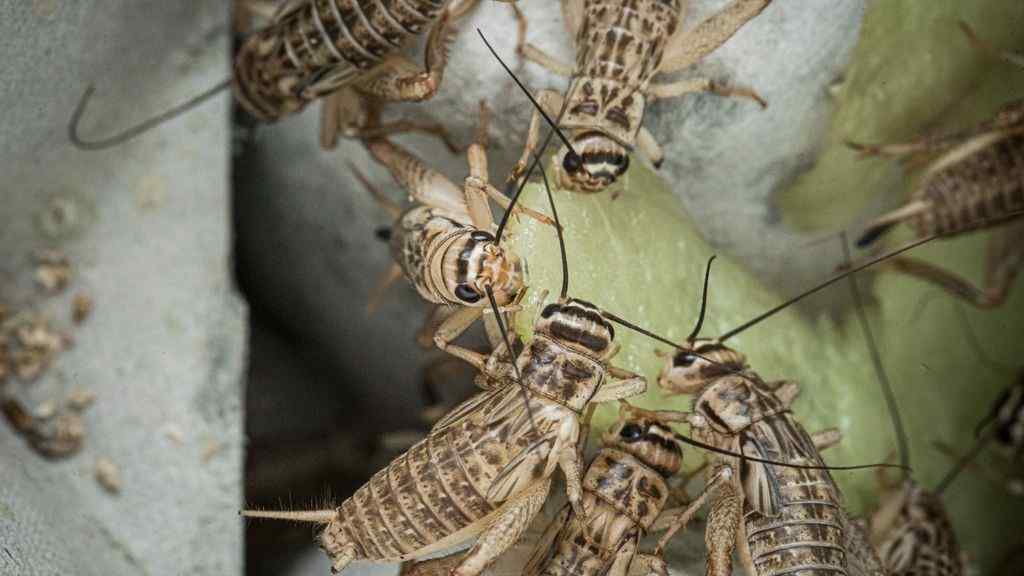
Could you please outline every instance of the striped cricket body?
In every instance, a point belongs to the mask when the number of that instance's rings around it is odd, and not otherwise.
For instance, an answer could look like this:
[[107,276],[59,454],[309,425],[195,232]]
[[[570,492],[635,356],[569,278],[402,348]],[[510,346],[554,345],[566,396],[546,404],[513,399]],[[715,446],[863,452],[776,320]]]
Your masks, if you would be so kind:
[[[976,231],[998,228],[989,239],[989,256],[986,261],[985,285],[980,287],[955,273],[921,260],[903,257],[892,259],[887,265],[896,270],[937,285],[956,297],[982,308],[997,307],[1003,303],[1014,280],[1024,263],[1024,166],[1024,100],[1018,100],[1005,105],[990,119],[968,130],[941,136],[924,136],[906,143],[882,145],[847,144],[864,155],[909,156],[915,161],[935,156],[925,169],[906,204],[870,222],[856,244],[861,248],[873,243],[887,231],[901,222],[910,223],[918,239],[934,235],[954,237]],[[979,40],[969,26],[961,22],[961,27],[975,45],[987,51],[994,50]],[[1004,59],[1024,68],[1024,62],[1019,55],[998,54]]]
[[[100,150],[121,144],[195,107],[230,87],[239,105],[260,122],[273,122],[302,110],[308,103],[323,98],[320,136],[322,148],[335,148],[339,134],[363,138],[417,130],[439,136],[450,149],[455,149],[444,126],[431,122],[399,121],[385,126],[378,123],[383,102],[417,102],[432,98],[441,83],[448,58],[447,46],[453,22],[472,10],[480,0],[284,0],[276,10],[268,0],[236,0],[236,27],[240,33],[249,31],[248,16],[264,16],[271,24],[245,36],[234,56],[231,78],[164,112],[109,137],[89,141],[79,136],[78,125],[95,87],[89,85],[72,115],[68,129],[70,142],[79,149]],[[400,53],[403,47],[429,28],[423,70]]]
[[[559,126],[566,131],[571,146],[563,146],[556,158],[557,177],[561,187],[582,192],[599,192],[611,184],[628,169],[630,153],[636,146],[658,167],[664,156],[656,139],[641,125],[648,100],[705,91],[749,97],[763,103],[759,96],[748,90],[725,88],[708,79],[688,80],[666,84],[651,83],[655,76],[689,67],[724,43],[745,23],[759,14],[772,0],[734,0],[729,6],[690,30],[682,30],[688,0],[563,0],[562,5],[567,27],[575,39],[576,59],[574,66],[560,63],[531,44],[520,48],[524,56],[538,64],[571,79],[565,95],[549,90],[540,91],[537,99],[551,117],[560,117]],[[518,176],[524,172],[527,160],[537,144],[539,115],[534,113],[526,148],[514,174]]]
[[[650,529],[666,503],[669,491],[667,479],[679,472],[682,462],[682,453],[668,425],[654,419],[621,409],[619,421],[603,435],[604,446],[592,459],[583,480],[583,508],[588,513],[582,519],[568,506],[563,507],[537,538],[520,544],[514,551],[510,551],[490,573],[494,576],[521,574],[532,576],[625,576],[629,574],[657,574],[667,576],[667,566],[660,556],[638,552],[639,541]],[[404,567],[402,574],[406,576],[442,576],[462,558],[458,553]]]
[[418,558],[479,536],[454,574],[477,574],[518,539],[545,500],[555,467],[565,472],[570,502],[578,508],[582,494],[579,454],[580,413],[591,403],[613,400],[642,393],[647,385],[641,376],[619,377],[608,363],[616,351],[613,328],[595,306],[571,298],[545,307],[535,325],[535,336],[514,361],[528,400],[524,402],[522,389],[501,345],[490,357],[479,354],[475,362],[481,371],[476,381],[484,390],[454,409],[432,429],[428,437],[389,464],[335,510],[310,513],[246,512],[251,516],[290,519],[310,519],[328,524],[318,538],[337,572],[354,560],[397,562]]
[[[745,461],[712,453],[708,467],[707,488],[711,500],[706,537],[708,548],[707,575],[731,575],[733,545],[738,542],[741,560],[751,575],[770,576],[795,573],[836,576],[849,574],[850,522],[841,505],[841,493],[827,470],[789,468]],[[794,382],[768,384],[748,368],[744,355],[714,341],[692,340],[689,348],[680,350],[668,360],[659,377],[659,386],[668,393],[694,394],[692,410],[688,418],[694,438],[720,448],[786,463],[824,466],[818,450],[838,440],[813,440],[788,409],[799,390]]]
[[[391,250],[395,262],[371,303],[372,309],[376,298],[390,282],[403,275],[426,301],[438,307],[431,316],[455,310],[435,327],[431,317],[421,334],[429,347],[430,339],[441,349],[448,350],[451,342],[472,325],[491,304],[486,292],[493,294],[495,306],[516,306],[526,291],[526,264],[519,256],[504,247],[494,233],[495,228],[488,197],[508,209],[511,201],[489,183],[486,149],[487,107],[481,102],[478,138],[467,150],[469,173],[461,189],[439,172],[429,167],[403,147],[382,138],[367,140],[366,145],[372,156],[390,171],[393,177],[408,193],[415,203],[405,211],[378,190],[352,165],[352,171],[395,219],[390,231]],[[513,210],[547,223],[552,223],[545,215],[517,205]]]
[[877,512],[871,518],[872,540],[880,560],[888,576],[961,576],[966,573],[960,547],[940,494],[925,488],[910,479],[901,485],[884,493]]
[[[373,74],[411,38],[437,23],[448,1],[444,0],[367,1],[363,0],[288,0],[274,16],[272,25],[247,37],[235,56],[233,88],[239,102],[250,114],[263,121],[272,121],[301,110],[305,105],[346,85],[353,85],[358,89],[372,90]],[[409,82],[405,99],[413,100],[429,98],[437,84]]]

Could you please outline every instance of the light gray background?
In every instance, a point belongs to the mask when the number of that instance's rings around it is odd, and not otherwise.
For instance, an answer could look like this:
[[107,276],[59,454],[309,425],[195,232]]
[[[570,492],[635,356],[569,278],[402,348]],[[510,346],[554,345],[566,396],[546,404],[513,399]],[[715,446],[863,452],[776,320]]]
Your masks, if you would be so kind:
[[[7,388],[30,406],[81,387],[94,391],[98,400],[84,415],[88,433],[82,453],[58,462],[43,460],[3,423],[0,428],[0,575],[86,575],[239,574],[242,567],[242,525],[235,514],[242,501],[242,403],[246,308],[234,290],[230,267],[228,101],[225,97],[148,137],[111,151],[87,154],[69,147],[64,126],[87,82],[96,81],[99,88],[83,132],[99,135],[181,99],[227,75],[228,37],[226,6],[218,2],[0,1],[0,51],[5,59],[0,88],[3,117],[0,132],[0,302],[19,307],[32,298],[30,253],[40,247],[58,247],[69,255],[76,271],[71,289],[88,291],[96,301],[94,315],[74,333],[77,344],[32,386],[10,381]],[[118,495],[107,495],[93,477],[94,462],[103,455],[120,467],[124,490]],[[54,200],[72,207],[75,215],[66,226],[43,228],[38,221]],[[71,291],[48,302],[65,325]],[[180,446],[168,437],[169,429],[181,432]],[[204,462],[203,452],[214,445],[220,448]]]

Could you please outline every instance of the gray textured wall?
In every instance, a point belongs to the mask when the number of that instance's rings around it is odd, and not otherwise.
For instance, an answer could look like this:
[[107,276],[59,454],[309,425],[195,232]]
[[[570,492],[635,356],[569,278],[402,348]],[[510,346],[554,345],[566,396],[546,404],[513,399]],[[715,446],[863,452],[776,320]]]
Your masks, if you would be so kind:
[[[228,28],[227,9],[221,2],[118,2],[38,0],[0,3],[0,51],[5,57],[0,80],[0,104],[4,108],[0,139],[0,302],[19,309],[37,298],[30,279],[31,251],[54,246],[68,254],[74,266],[73,290],[87,290],[95,301],[94,314],[74,333],[76,342],[37,383],[8,382],[5,391],[31,406],[82,386],[98,395],[95,404],[84,413],[87,435],[81,453],[57,462],[42,459],[3,423],[0,430],[0,574],[162,575],[183,573],[228,575],[242,573],[242,530],[236,512],[241,502],[243,364],[245,355],[246,308],[236,294],[230,272],[228,98],[223,96],[182,120],[123,148],[99,153],[79,152],[68,145],[64,125],[88,81],[98,82],[98,92],[82,132],[100,135],[143,117],[219,80],[227,74]],[[119,466],[124,487],[119,495],[107,494],[94,479],[94,461],[103,455]],[[73,215],[63,226],[41,227],[38,222],[55,200],[71,207]],[[47,301],[64,323],[70,293]]]

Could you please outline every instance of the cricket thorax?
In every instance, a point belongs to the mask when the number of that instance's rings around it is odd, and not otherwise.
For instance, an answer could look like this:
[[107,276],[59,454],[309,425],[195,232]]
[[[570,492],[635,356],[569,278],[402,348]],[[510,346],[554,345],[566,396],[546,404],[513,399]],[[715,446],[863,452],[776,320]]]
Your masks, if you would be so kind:
[[902,506],[892,529],[883,535],[877,547],[878,555],[890,576],[961,576],[965,573],[958,542],[940,497],[908,481],[901,490]]
[[299,110],[309,102],[359,79],[397,50],[411,36],[419,33],[438,18],[445,1],[413,0],[402,2],[374,2],[321,0],[288,4],[275,18],[274,24],[247,38],[239,50],[235,63],[234,88],[239,101],[248,111],[261,120],[272,121]]
[[425,206],[418,206],[406,212],[395,225],[392,234],[392,252],[406,276],[425,299],[435,303],[483,307],[489,305],[485,289],[490,286],[499,306],[515,301],[525,286],[525,269],[521,259],[498,244],[490,233],[461,224],[441,211]]
[[581,353],[573,347],[569,347],[543,334],[538,333],[517,360],[523,383],[530,391],[538,396],[565,406],[577,412],[582,412],[605,379],[605,369],[601,362],[592,356]]
[[1024,134],[1011,134],[991,133],[991,141],[975,150],[965,153],[962,146],[937,159],[912,199],[930,203],[931,209],[923,211],[913,218],[913,224],[919,235],[940,234],[952,235],[976,230],[1001,222],[1020,218],[1021,214],[1010,214],[1024,210]]

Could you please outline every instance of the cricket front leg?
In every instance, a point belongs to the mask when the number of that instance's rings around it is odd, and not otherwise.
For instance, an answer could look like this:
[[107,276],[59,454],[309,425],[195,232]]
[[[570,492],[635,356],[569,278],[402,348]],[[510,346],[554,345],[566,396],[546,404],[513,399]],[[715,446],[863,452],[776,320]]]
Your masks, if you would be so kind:
[[668,42],[660,72],[675,72],[691,66],[722,45],[730,38],[745,24],[758,15],[770,4],[772,0],[733,0],[733,2],[720,11],[707,18],[690,30],[683,30],[682,26]]
[[479,537],[460,564],[451,572],[452,576],[478,576],[494,561],[520,538],[543,505],[550,489],[550,480],[542,480],[536,482],[503,507],[503,512]]
[[[508,181],[519,180],[525,173],[531,158],[538,146],[541,122],[545,122],[539,110],[534,110],[532,115],[525,146],[520,159],[513,168],[509,176]],[[561,94],[553,90],[545,89],[537,93],[535,99],[548,116],[554,120],[557,116],[563,104],[563,98]]]
[[621,400],[643,394],[647,388],[647,381],[643,376],[609,364],[608,369],[609,381],[603,384],[594,396],[592,402],[597,403]]
[[[732,468],[728,466],[720,466],[710,478],[704,490],[698,498],[693,501],[684,509],[670,514],[666,514],[659,518],[652,527],[652,530],[666,529],[665,534],[659,539],[654,554],[661,555],[664,549],[675,533],[685,528],[695,515],[710,498],[714,504],[720,496],[718,492],[733,490],[732,475]],[[709,523],[706,538],[710,539],[712,526],[709,518]],[[709,540],[707,549],[711,551],[711,544]],[[729,552],[731,556],[731,547]]]
[[432,338],[436,346],[443,351],[466,361],[481,371],[486,363],[487,356],[478,352],[451,343],[468,329],[483,313],[483,308],[473,307],[462,307],[457,309],[439,325]]

